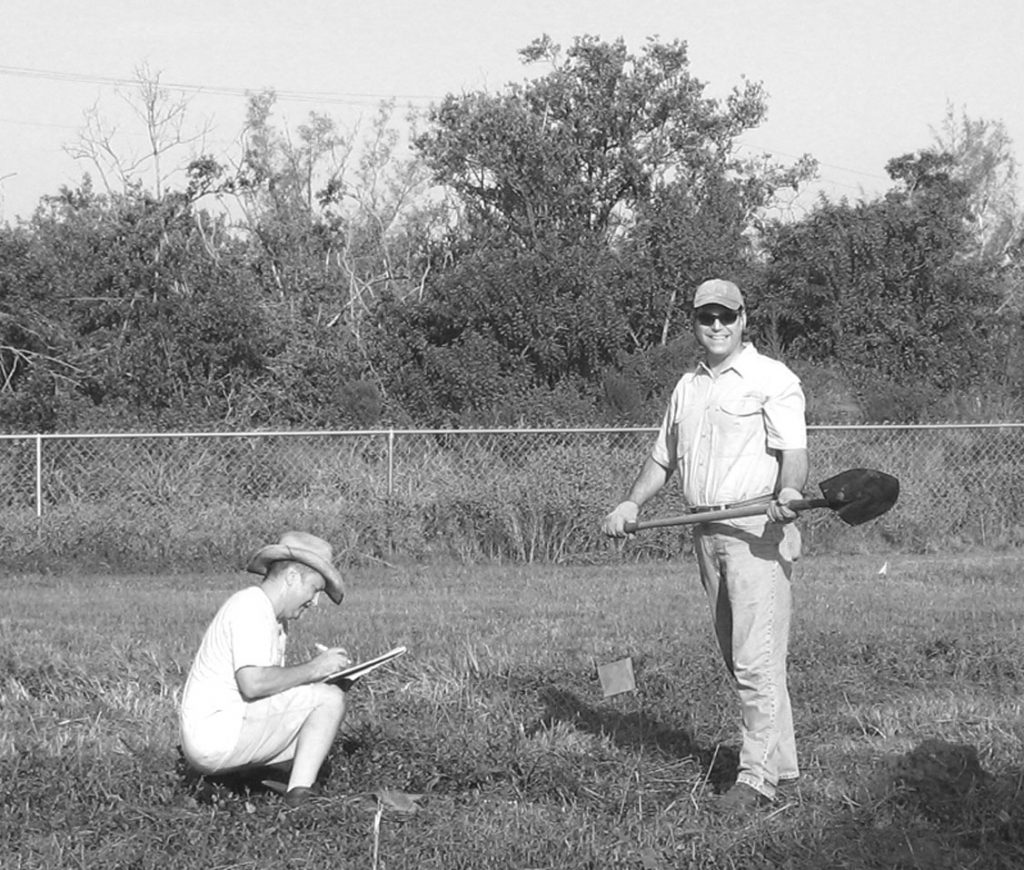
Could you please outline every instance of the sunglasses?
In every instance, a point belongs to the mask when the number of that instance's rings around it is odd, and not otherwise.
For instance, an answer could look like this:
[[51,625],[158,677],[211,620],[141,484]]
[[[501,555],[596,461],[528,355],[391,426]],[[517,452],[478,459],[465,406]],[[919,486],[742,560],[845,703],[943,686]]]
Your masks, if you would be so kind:
[[727,310],[722,312],[700,311],[696,312],[696,319],[700,325],[708,327],[713,325],[717,319],[724,326],[731,326],[736,322],[740,314],[740,310]]

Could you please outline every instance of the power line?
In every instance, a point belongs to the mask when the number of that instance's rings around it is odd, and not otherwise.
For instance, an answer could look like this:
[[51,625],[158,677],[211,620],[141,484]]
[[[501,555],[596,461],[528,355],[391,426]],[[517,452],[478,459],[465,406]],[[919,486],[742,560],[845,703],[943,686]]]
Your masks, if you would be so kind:
[[[849,174],[862,176],[873,180],[887,182],[890,180],[887,176],[882,176],[876,173],[867,172],[837,165],[825,163],[818,161],[818,165],[825,168]],[[765,146],[761,145],[754,145],[739,141],[736,143],[749,151],[759,151],[794,159],[798,159],[804,155],[799,155]]]
[[[355,105],[375,104],[383,101],[394,100],[429,103],[440,98],[432,95],[414,94],[381,94],[329,91],[273,90],[279,101],[314,102]],[[111,87],[134,87],[140,83],[134,79],[0,65],[0,75],[56,81],[79,84],[98,84]],[[157,87],[189,93],[242,97],[261,92],[264,88],[246,88],[166,82],[157,80]]]
[[[429,103],[441,99],[435,95],[413,94],[382,94],[327,91],[273,90],[277,99],[282,101],[350,105],[374,105],[391,100],[409,102]],[[138,79],[0,65],[0,76],[28,78],[80,84],[97,84],[109,87],[137,87],[140,83]],[[265,89],[259,89],[156,81],[158,87],[186,93],[246,98]],[[889,182],[888,178],[877,174],[826,163],[818,162],[820,167],[881,182]],[[0,118],[0,123],[64,129],[80,129],[73,125],[68,125]],[[739,146],[750,151],[759,151],[796,159],[802,156],[769,147],[737,141]],[[858,185],[820,177],[817,181],[858,190]]]
[[25,126],[66,129],[76,130],[80,129],[80,125],[74,125],[40,122],[27,121],[8,118],[0,117],[0,123]]

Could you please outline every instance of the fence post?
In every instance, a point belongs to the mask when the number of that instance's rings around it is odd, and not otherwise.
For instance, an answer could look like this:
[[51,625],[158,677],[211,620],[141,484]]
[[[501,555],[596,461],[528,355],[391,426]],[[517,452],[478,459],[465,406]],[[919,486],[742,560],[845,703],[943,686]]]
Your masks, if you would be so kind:
[[41,465],[42,453],[42,436],[38,434],[35,436],[36,448],[36,479],[35,483],[36,487],[36,509],[37,519],[41,518],[42,514],[42,469]]
[[388,430],[388,460],[387,483],[387,496],[390,498],[393,494],[394,468],[394,439],[395,433],[393,428]]

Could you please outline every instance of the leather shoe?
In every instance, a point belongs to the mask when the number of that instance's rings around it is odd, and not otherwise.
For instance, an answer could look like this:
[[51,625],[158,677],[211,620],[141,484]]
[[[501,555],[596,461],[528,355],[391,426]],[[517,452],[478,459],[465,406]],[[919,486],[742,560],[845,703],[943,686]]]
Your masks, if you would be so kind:
[[290,808],[297,808],[308,804],[311,800],[323,796],[322,788],[315,783],[312,787],[295,787],[288,790],[284,796],[284,802]]
[[750,813],[761,807],[771,805],[771,800],[752,787],[744,783],[736,783],[726,792],[718,797],[711,806],[714,811],[721,814],[738,815]]
[[793,793],[798,791],[802,779],[798,776],[779,779],[777,786],[777,790],[788,794]]

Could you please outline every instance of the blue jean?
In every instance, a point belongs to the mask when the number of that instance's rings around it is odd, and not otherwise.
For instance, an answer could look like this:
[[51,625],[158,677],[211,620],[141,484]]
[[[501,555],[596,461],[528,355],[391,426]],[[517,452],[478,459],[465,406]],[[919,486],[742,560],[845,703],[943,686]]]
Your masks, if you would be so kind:
[[695,526],[694,543],[701,579],[710,604],[717,642],[737,690],[742,718],[742,740],[737,781],[749,785],[768,798],[774,798],[778,781],[797,778],[799,774],[790,700],[787,684],[787,657],[792,607],[791,580],[793,563],[799,555],[800,538],[797,526],[759,520],[739,526],[722,523],[708,523]]

